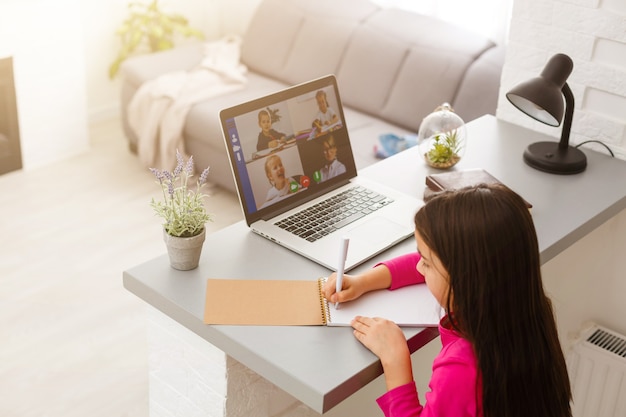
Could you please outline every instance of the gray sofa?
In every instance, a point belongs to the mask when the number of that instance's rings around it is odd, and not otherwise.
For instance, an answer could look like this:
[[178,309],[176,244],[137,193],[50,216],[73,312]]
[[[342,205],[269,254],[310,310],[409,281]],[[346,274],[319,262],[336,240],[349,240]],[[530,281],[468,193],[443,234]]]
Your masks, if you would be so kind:
[[[211,166],[210,181],[228,189],[235,189],[217,115],[221,109],[311,79],[331,73],[336,75],[358,169],[377,161],[373,151],[380,134],[389,133],[399,134],[416,133],[423,118],[444,102],[448,102],[466,122],[487,113],[495,115],[504,51],[487,39],[437,19],[395,9],[383,9],[367,0],[262,0],[255,12],[242,42],[241,61],[248,67],[248,83],[244,89],[195,104],[188,113],[183,132],[186,151],[194,156],[197,168]],[[142,83],[167,72],[195,68],[202,58],[202,44],[188,44],[172,50],[129,58],[121,68],[122,83],[121,104],[123,126],[131,149],[135,149],[136,137],[128,125],[126,112],[129,101]]]

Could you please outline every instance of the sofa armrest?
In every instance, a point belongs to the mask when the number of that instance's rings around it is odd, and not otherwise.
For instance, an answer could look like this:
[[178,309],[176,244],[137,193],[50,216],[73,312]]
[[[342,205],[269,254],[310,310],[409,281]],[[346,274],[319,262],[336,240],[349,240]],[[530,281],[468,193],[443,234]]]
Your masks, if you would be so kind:
[[122,80],[121,91],[121,100],[120,113],[123,130],[129,141],[129,147],[131,151],[136,152],[137,137],[130,127],[128,122],[127,113],[128,106],[132,98],[141,85],[145,82],[158,77],[161,75],[175,71],[189,70],[198,65],[202,61],[204,44],[200,42],[193,42],[172,49],[154,53],[139,55],[131,57],[124,61],[120,68],[120,75]]
[[169,72],[183,70],[189,70],[200,64],[203,54],[203,50],[204,44],[200,42],[193,42],[168,50],[153,53],[134,56],[129,58],[123,62],[120,68],[120,74],[124,83],[129,83],[131,87],[137,88],[142,84],[147,81]]

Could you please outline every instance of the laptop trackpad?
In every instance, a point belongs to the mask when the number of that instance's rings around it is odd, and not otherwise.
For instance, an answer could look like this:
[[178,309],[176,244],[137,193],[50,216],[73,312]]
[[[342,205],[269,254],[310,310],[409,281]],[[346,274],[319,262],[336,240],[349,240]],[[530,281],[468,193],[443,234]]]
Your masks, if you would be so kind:
[[348,256],[352,253],[357,256],[362,250],[366,252],[371,252],[372,247],[385,246],[392,242],[396,241],[406,228],[395,222],[386,218],[380,217],[374,217],[363,223],[348,231],[345,235],[350,239]]

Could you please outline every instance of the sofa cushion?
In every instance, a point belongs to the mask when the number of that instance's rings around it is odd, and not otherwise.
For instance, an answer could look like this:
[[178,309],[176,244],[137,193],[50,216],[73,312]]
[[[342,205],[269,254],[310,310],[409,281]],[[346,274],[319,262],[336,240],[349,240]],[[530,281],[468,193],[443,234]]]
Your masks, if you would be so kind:
[[453,103],[455,111],[462,116],[465,121],[469,121],[486,114],[495,114],[494,110],[497,106],[500,83],[493,81],[500,79],[505,57],[505,49],[502,45],[488,50],[475,61],[471,65],[468,69],[457,92],[456,97]]
[[[344,104],[370,114],[377,114],[384,106],[388,98],[398,71],[406,55],[406,45],[399,42],[385,33],[379,33],[368,25],[362,25],[357,30],[346,52],[344,60],[337,74],[339,88]],[[376,51],[375,55],[371,51]]]
[[[437,50],[420,46],[415,46],[409,52],[399,71],[389,94],[389,99],[383,108],[378,112],[386,118],[393,121],[399,125],[417,131],[423,118],[444,102],[453,103],[458,86],[462,79],[464,70],[470,63],[469,59],[462,59],[444,50]],[[426,84],[417,80],[429,80]]]
[[407,129],[416,131],[424,117],[444,102],[450,102],[453,106],[465,72],[477,58],[493,45],[489,40],[431,17],[408,13],[395,9],[384,9],[374,14],[355,31],[338,74],[339,83],[343,101],[349,106],[367,113],[380,116]]
[[348,42],[357,23],[336,18],[316,20],[318,19],[307,18],[302,23],[293,42],[292,51],[283,70],[282,77],[291,84],[297,84],[329,74],[335,73],[341,61]]
[[273,0],[266,0],[259,5],[244,36],[241,51],[241,59],[250,71],[274,78],[280,78],[292,47],[293,39],[302,23],[304,17],[301,9],[297,7],[295,3],[277,2]]
[[400,42],[405,42],[412,45],[419,45],[477,57],[495,44],[486,38],[470,31],[430,16],[423,15],[391,8],[381,10],[367,20],[367,24],[374,29],[394,37]]
[[315,0],[291,0],[287,2],[279,0],[265,0],[258,7],[250,23],[243,40],[242,49],[242,61],[250,70],[291,84],[295,84],[327,74],[336,73],[338,67],[343,58],[343,53],[355,27],[380,9],[370,1],[354,0]]

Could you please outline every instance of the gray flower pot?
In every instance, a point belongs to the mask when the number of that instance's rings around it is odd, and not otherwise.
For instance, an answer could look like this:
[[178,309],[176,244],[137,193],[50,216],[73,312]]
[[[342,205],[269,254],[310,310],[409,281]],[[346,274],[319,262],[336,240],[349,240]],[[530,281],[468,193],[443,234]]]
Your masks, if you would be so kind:
[[175,269],[185,271],[197,268],[201,254],[202,248],[205,238],[206,229],[202,229],[204,230],[198,235],[191,237],[178,237],[172,236],[163,231],[164,242],[165,242],[167,248],[171,266]]

